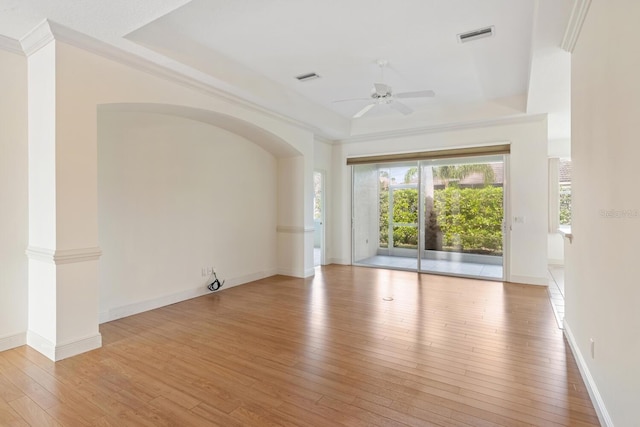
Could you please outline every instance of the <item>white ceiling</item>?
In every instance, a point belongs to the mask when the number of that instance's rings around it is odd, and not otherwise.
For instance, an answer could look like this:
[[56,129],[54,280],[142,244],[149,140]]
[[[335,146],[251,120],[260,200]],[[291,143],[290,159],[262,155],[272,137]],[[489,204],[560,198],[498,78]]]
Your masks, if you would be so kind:
[[[568,91],[567,72],[554,72],[558,61],[566,63],[559,47],[571,7],[572,0],[397,0],[393,1],[367,0],[134,0],[0,0],[0,34],[18,41],[43,20],[47,19],[157,63],[168,64],[179,71],[194,70],[211,85],[318,129],[330,138],[342,138],[358,134],[499,118],[530,113],[550,112],[556,114],[568,108],[568,95],[558,102],[559,85]],[[437,93],[435,98],[402,100],[416,111],[407,117],[385,106],[378,106],[363,118],[351,120],[352,115],[366,105],[369,101],[333,102],[344,98],[368,98],[373,82],[381,82],[378,59],[388,60],[390,65],[385,71],[384,80],[396,93],[432,89]],[[457,41],[456,34],[493,25],[495,36],[463,44]],[[316,71],[322,78],[302,83],[293,76]],[[545,112],[546,98],[554,101]],[[567,123],[556,137],[567,132]]]

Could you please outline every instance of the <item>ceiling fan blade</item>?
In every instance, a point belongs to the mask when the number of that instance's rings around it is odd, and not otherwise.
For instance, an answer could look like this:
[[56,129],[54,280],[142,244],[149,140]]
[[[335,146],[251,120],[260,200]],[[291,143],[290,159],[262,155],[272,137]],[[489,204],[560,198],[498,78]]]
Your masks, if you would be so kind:
[[405,115],[410,115],[413,111],[413,109],[412,109],[406,105],[397,101],[394,101],[389,104],[391,108],[392,108],[400,112]]
[[353,117],[354,118],[359,118],[363,116],[377,104],[375,103],[371,103],[356,113]]
[[332,101],[332,103],[350,102],[353,101],[371,101],[371,98],[352,98],[348,99],[344,99]]
[[375,92],[380,96],[384,96],[390,93],[391,91],[391,87],[383,83],[374,83]]
[[435,92],[431,90],[424,90],[422,91],[404,92],[393,95],[397,98],[414,98],[433,97],[435,96]]

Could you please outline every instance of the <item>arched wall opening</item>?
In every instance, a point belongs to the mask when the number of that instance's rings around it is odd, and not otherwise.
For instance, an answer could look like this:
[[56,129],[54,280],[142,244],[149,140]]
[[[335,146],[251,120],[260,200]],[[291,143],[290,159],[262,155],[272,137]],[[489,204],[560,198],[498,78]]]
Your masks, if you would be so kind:
[[277,244],[279,178],[279,159],[293,160],[301,154],[277,137],[251,124],[218,113],[178,106],[146,104],[101,105],[98,109],[98,240],[102,253],[99,271],[99,309],[101,322],[107,321],[204,294],[214,268],[227,287],[270,276],[278,273]]
[[[303,277],[313,274],[312,209],[313,133],[282,117],[201,86],[170,78],[142,64],[128,62],[115,54],[99,55],[58,40],[51,34],[28,55],[29,201],[29,279],[27,343],[54,361],[100,347],[99,321],[122,316],[194,296],[199,292],[192,286],[192,270],[201,279],[201,267],[228,268],[237,284],[265,274],[278,273]],[[157,121],[145,130],[165,141],[168,148],[161,157],[153,158],[143,150],[135,157],[126,152],[110,154],[121,161],[131,161],[130,172],[140,178],[139,189],[149,199],[143,207],[131,193],[117,206],[123,209],[137,205],[141,209],[156,205],[165,207],[163,222],[182,220],[177,207],[183,207],[183,214],[194,215],[214,209],[212,201],[203,211],[197,205],[204,203],[196,190],[210,165],[209,160],[219,161],[218,168],[229,166],[206,146],[198,159],[186,158],[194,150],[180,151],[166,141],[169,136],[181,141],[184,135],[192,133],[189,144],[198,145],[203,133],[218,141],[234,141],[218,147],[245,152],[256,162],[249,167],[251,176],[272,184],[263,193],[277,196],[274,208],[269,204],[259,247],[270,247],[268,258],[256,255],[245,275],[237,275],[238,265],[217,263],[215,251],[205,255],[206,263],[195,255],[202,232],[189,227],[182,233],[172,228],[163,240],[160,224],[139,223],[136,232],[144,232],[157,247],[117,247],[123,253],[120,266],[139,261],[141,254],[147,257],[146,268],[133,270],[133,280],[155,275],[159,259],[176,268],[167,274],[176,287],[167,286],[152,294],[143,292],[122,298],[112,295],[106,307],[99,283],[106,265],[100,260],[104,252],[99,243],[98,156],[99,122],[109,114],[124,114],[127,108],[146,115],[162,114],[183,133],[172,128],[163,134]],[[130,124],[127,138],[152,144],[154,138],[143,132],[135,122]],[[174,186],[173,203],[165,193],[150,186],[150,181],[164,180],[159,188]],[[238,218],[257,208],[240,203]],[[205,230],[209,235],[239,228],[230,227]],[[252,246],[248,244],[237,257],[251,257]],[[174,175],[174,179],[153,175],[161,170]],[[38,31],[51,32],[46,21]],[[247,180],[246,192],[255,180]],[[177,245],[182,251],[166,250]],[[69,311],[59,307],[75,307]],[[232,196],[219,193],[220,198]],[[260,227],[252,225],[257,234]]]

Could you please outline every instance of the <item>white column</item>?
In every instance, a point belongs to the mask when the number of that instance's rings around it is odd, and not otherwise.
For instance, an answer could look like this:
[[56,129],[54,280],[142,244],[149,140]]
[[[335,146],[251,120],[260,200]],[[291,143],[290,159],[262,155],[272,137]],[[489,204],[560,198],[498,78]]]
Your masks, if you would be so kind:
[[85,138],[81,132],[74,132],[74,116],[67,105],[64,114],[60,114],[60,106],[64,104],[65,93],[59,90],[58,61],[55,41],[46,22],[21,40],[28,59],[29,177],[29,245],[27,252],[29,259],[29,306],[27,344],[54,360],[60,360],[101,346],[101,337],[98,330],[98,286],[97,261],[101,253],[97,241],[97,159],[95,155],[97,145],[95,131],[93,137]]

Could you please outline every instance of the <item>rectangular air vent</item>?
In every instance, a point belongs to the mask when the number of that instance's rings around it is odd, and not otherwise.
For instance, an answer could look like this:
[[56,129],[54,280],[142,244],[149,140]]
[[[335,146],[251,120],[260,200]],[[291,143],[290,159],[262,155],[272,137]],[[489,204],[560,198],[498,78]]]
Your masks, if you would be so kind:
[[458,42],[463,43],[478,39],[492,36],[494,33],[494,28],[495,27],[492,26],[468,32],[457,34]]
[[302,82],[303,82],[320,78],[320,76],[314,72],[310,73],[308,73],[299,75],[295,77],[297,79]]

